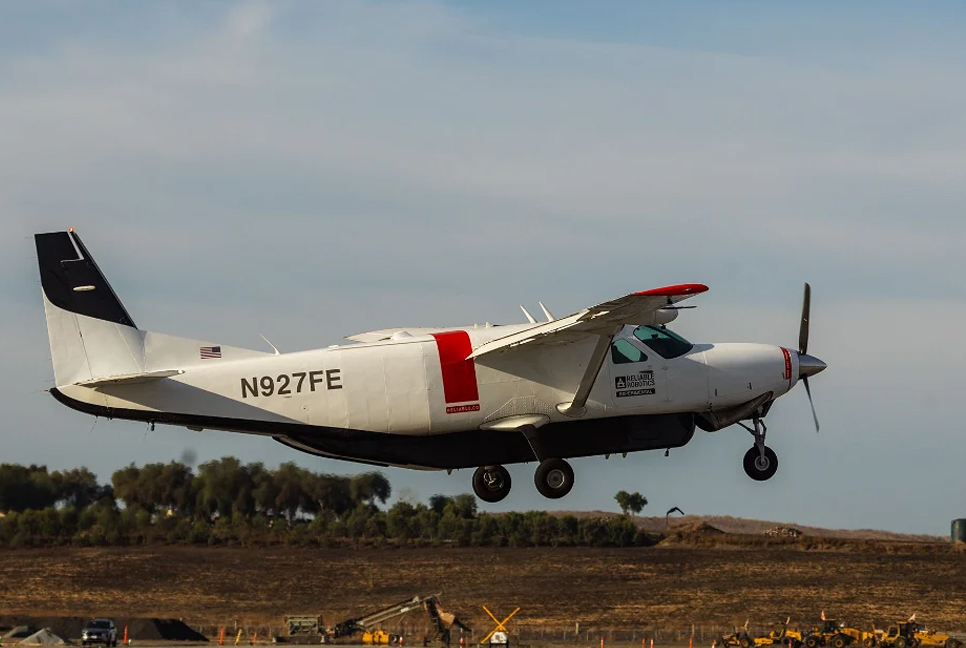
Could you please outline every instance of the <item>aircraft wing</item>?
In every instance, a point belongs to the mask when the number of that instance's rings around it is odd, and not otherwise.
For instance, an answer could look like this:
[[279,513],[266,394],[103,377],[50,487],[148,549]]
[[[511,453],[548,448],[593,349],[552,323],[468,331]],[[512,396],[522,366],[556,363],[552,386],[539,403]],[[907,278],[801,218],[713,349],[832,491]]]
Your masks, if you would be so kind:
[[536,325],[529,329],[502,337],[477,347],[468,357],[475,358],[525,344],[549,344],[570,342],[587,335],[613,335],[618,327],[627,324],[648,324],[657,323],[656,317],[658,312],[694,295],[707,291],[708,287],[702,284],[679,284],[634,293],[584,309],[567,317]]

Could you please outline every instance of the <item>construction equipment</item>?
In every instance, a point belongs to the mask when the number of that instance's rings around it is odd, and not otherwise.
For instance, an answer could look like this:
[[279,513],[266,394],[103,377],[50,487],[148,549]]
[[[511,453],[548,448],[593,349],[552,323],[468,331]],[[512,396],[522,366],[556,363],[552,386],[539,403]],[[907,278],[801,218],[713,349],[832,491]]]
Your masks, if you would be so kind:
[[789,630],[788,625],[791,618],[787,618],[783,624],[780,624],[767,635],[753,638],[752,643],[755,647],[764,646],[778,645],[788,648],[800,648],[802,644],[802,633],[797,630]]
[[424,644],[437,639],[448,646],[450,642],[450,633],[453,626],[469,631],[469,628],[460,622],[454,614],[447,612],[441,608],[438,595],[431,595],[423,597],[417,596],[362,617],[345,620],[326,630],[326,638],[330,641],[363,633],[362,640],[365,645],[385,645],[398,642],[399,635],[386,632],[379,626],[391,620],[397,619],[414,611],[421,610],[428,615],[431,634],[424,637]]
[[316,615],[290,615],[285,617],[285,622],[287,626],[289,636],[312,635],[319,635],[323,634],[322,618]]
[[915,629],[913,635],[916,641],[916,646],[924,648],[962,648],[963,642],[957,638],[950,635],[931,631],[921,624],[915,623]]
[[365,645],[386,645],[398,643],[398,635],[391,634],[381,630],[376,630],[372,631],[365,631],[362,635],[362,643]]
[[878,640],[877,645],[886,648],[962,648],[963,642],[959,639],[947,634],[934,632],[915,620],[915,613],[908,621],[891,624]]
[[884,648],[915,648],[917,640],[915,637],[916,625],[912,619],[908,621],[891,624],[879,639],[878,645]]
[[748,627],[749,623],[747,620],[745,624],[740,630],[736,625],[732,634],[719,637],[713,641],[714,648],[731,647],[750,648],[754,645],[754,641],[748,633]]
[[817,648],[821,646],[831,646],[831,648],[842,648],[859,643],[866,645],[866,641],[872,638],[872,645],[875,645],[875,634],[852,627],[833,619],[826,619],[823,611],[822,618],[822,625],[809,631],[803,639],[803,643],[806,648]]

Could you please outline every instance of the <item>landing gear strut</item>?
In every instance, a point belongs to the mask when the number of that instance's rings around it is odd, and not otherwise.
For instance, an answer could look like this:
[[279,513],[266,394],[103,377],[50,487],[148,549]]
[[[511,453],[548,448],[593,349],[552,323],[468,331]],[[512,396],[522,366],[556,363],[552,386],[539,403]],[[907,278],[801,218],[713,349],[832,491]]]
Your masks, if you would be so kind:
[[509,472],[502,465],[483,466],[476,469],[473,476],[472,483],[475,494],[483,501],[493,503],[503,500],[509,493],[511,486],[511,478]]
[[740,422],[738,423],[755,437],[755,444],[745,455],[743,461],[744,470],[748,476],[757,481],[765,481],[773,477],[778,468],[778,459],[776,453],[770,448],[765,445],[765,439],[767,432],[767,427],[757,412],[753,419],[754,425],[753,429]]
[[534,479],[537,490],[547,498],[555,499],[562,498],[570,492],[574,484],[574,472],[569,463],[562,459],[546,459],[541,462],[535,472]]

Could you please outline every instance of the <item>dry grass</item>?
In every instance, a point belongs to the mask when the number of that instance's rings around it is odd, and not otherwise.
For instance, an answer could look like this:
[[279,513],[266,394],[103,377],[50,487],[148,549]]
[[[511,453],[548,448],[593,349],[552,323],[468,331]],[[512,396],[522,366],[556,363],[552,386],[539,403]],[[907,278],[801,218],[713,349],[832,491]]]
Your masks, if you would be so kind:
[[[871,618],[882,624],[915,612],[935,627],[962,629],[966,582],[966,556],[945,545],[866,542],[849,544],[840,540],[776,541],[720,535],[683,534],[660,546],[643,549],[497,549],[493,548],[397,549],[267,549],[166,547],[118,549],[37,549],[0,551],[0,606],[5,614],[183,617],[193,624],[278,623],[285,613],[321,613],[328,623],[360,614],[417,594],[442,593],[444,605],[479,628],[488,625],[479,605],[489,603],[501,609],[521,605],[520,622],[530,629],[569,629],[579,620],[582,628],[668,629],[698,624],[723,628],[749,620],[763,629],[785,615],[812,623],[821,610],[864,626]],[[830,550],[804,551],[808,543]]]

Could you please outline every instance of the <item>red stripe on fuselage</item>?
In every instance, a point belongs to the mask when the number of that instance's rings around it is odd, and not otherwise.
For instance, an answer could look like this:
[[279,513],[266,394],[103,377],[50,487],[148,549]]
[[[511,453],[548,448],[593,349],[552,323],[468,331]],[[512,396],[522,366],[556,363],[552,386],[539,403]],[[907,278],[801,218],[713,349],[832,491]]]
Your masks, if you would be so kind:
[[787,348],[781,347],[783,353],[784,359],[784,373],[783,377],[788,380],[791,385],[792,371],[792,366],[790,352]]
[[479,400],[479,395],[476,377],[474,359],[466,359],[472,351],[472,346],[467,331],[451,331],[432,334],[436,341],[440,357],[445,403],[461,403]]

